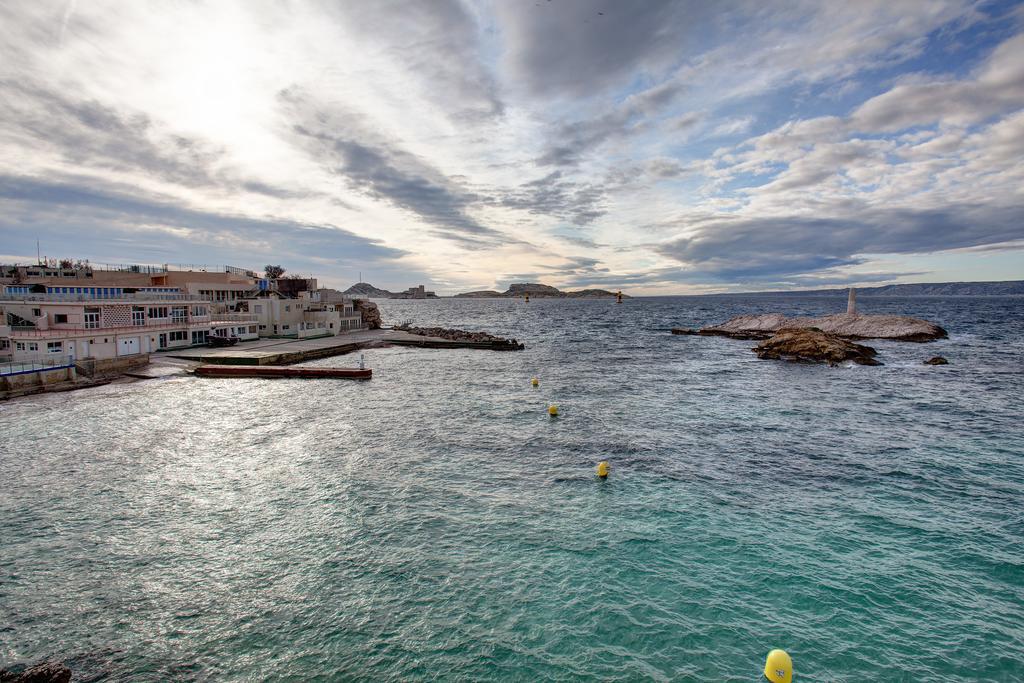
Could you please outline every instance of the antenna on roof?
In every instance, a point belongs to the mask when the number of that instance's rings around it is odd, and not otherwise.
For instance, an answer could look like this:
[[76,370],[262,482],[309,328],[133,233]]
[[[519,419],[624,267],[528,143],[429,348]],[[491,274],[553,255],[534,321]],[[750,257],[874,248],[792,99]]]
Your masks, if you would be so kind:
[[37,265],[42,265],[40,253],[40,245],[38,237],[37,239]]

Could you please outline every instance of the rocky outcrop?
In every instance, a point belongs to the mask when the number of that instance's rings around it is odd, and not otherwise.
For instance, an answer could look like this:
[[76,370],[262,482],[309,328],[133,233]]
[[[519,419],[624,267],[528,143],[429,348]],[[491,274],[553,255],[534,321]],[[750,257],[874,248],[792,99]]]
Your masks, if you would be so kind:
[[392,329],[411,334],[430,337],[434,337],[451,341],[457,341],[490,344],[494,348],[504,350],[521,350],[526,347],[515,339],[508,339],[496,336],[483,332],[473,332],[457,329],[434,327],[425,328],[400,325]]
[[374,298],[391,298],[395,293],[382,289],[376,287],[369,283],[363,282],[359,282],[345,290],[343,293],[349,296],[354,296]]
[[72,677],[72,672],[68,667],[60,663],[52,662],[44,662],[17,672],[6,669],[0,670],[0,683],[69,683]]
[[840,336],[812,328],[784,328],[753,349],[761,359],[788,360],[804,362],[826,363],[833,365],[848,361],[863,365],[877,366],[883,364],[874,359],[877,353],[873,348],[852,342]]
[[929,365],[948,365],[949,361],[945,358],[940,356],[935,356],[923,362],[924,364]]
[[690,328],[672,328],[671,333],[675,335],[696,335],[700,334],[699,330],[694,329]]
[[826,333],[849,339],[883,339],[916,342],[925,342],[947,337],[948,333],[942,327],[924,320],[905,316],[887,315],[865,315],[837,314],[819,317],[804,317],[788,318],[782,314],[768,314],[737,316],[717,326],[702,328],[698,334],[709,336],[722,336],[739,339],[767,339],[784,329],[805,329],[816,328]]
[[370,329],[380,329],[382,324],[381,316],[377,304],[365,299],[354,299],[353,302],[355,307],[359,312],[362,318],[362,322]]

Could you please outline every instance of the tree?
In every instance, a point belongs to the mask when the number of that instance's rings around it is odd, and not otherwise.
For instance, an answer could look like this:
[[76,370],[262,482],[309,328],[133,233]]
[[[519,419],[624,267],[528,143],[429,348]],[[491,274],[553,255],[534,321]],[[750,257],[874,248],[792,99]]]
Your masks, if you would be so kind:
[[285,269],[279,265],[265,265],[265,274],[267,279],[275,280],[282,277],[285,273]]

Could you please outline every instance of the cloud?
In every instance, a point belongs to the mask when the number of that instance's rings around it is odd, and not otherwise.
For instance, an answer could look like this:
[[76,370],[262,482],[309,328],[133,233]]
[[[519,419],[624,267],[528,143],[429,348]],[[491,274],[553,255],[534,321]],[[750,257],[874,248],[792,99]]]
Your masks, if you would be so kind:
[[927,211],[862,209],[843,217],[821,217],[785,216],[766,218],[719,218],[703,223],[691,233],[660,245],[656,251],[676,260],[701,277],[715,280],[739,282],[800,276],[847,266],[862,265],[869,254],[919,254],[1024,239],[1024,206],[959,205]]
[[602,206],[605,190],[599,185],[577,183],[564,178],[562,171],[554,171],[546,176],[532,181],[528,181],[506,191],[499,192],[495,201],[504,207],[528,211],[528,213],[553,216],[580,226],[588,224],[606,214]]
[[312,103],[306,95],[295,91],[283,91],[279,97],[287,113],[293,120],[292,130],[297,139],[316,159],[345,180],[348,189],[391,204],[411,213],[432,227],[431,234],[472,247],[507,243],[517,241],[501,231],[485,226],[468,214],[469,208],[482,199],[425,161],[366,129],[357,113],[335,106],[329,108]]
[[546,97],[585,97],[622,84],[645,74],[656,76],[663,73],[677,57],[679,50],[713,10],[707,3],[652,0],[637,4],[624,3],[607,0],[554,0],[535,3],[496,3],[506,48],[505,65],[511,80],[523,84],[531,94]]
[[56,242],[64,255],[90,254],[93,260],[125,258],[143,262],[166,261],[170,262],[191,261],[197,247],[202,249],[205,261],[258,263],[271,255],[290,264],[292,270],[315,270],[327,279],[342,271],[379,269],[382,273],[397,270],[407,253],[334,226],[303,223],[285,219],[257,218],[189,209],[168,198],[142,196],[128,187],[97,189],[95,181],[69,177],[60,182],[0,174],[0,196],[6,208],[0,216],[0,230],[6,235],[5,241],[24,253],[33,252],[35,237],[41,233],[49,250]]
[[399,2],[395,0],[375,0],[374,2],[332,3],[326,4],[351,30],[351,34],[362,44],[362,49],[381,52],[403,69],[416,75],[415,83],[422,87],[421,95],[449,111],[457,118],[477,119],[503,115],[504,108],[494,76],[483,59],[482,28],[467,6],[457,0],[434,0],[424,3]]
[[1007,40],[998,46],[984,65],[972,78],[967,80],[927,79],[899,84],[890,90],[865,102],[851,115],[851,125],[855,130],[874,132],[892,132],[939,122],[960,126],[972,125],[998,113],[1024,107],[1024,32]]

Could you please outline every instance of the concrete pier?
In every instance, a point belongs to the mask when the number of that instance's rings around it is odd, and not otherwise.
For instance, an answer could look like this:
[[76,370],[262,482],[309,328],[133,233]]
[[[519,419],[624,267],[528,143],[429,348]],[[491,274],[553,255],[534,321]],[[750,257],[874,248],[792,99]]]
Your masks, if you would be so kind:
[[336,336],[307,339],[264,339],[248,342],[241,342],[234,346],[225,348],[198,347],[169,352],[169,357],[209,364],[232,365],[286,365],[321,358],[345,354],[362,349],[392,344],[418,346],[432,348],[489,348],[479,344],[447,340],[437,337],[429,337],[392,330],[383,329],[359,331]]

